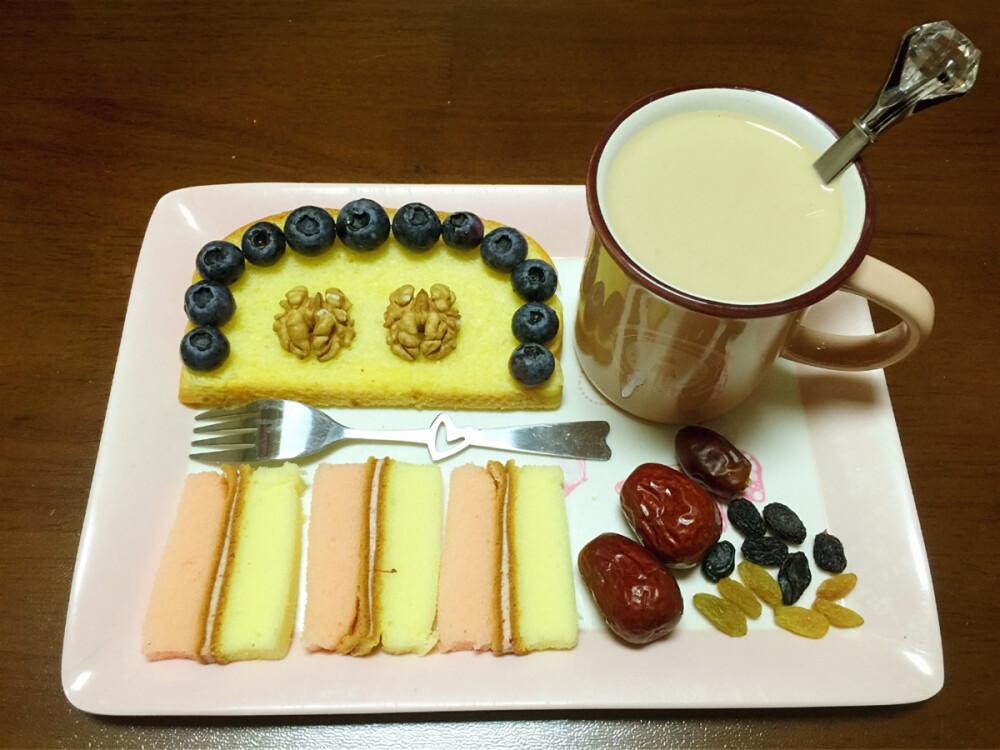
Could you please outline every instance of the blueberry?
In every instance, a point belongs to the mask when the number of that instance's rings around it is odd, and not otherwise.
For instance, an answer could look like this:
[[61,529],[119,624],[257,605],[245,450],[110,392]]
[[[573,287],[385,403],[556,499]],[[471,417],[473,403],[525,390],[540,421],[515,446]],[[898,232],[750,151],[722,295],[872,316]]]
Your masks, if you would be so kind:
[[357,199],[346,204],[340,211],[337,221],[337,234],[347,247],[361,251],[371,251],[382,245],[390,234],[390,222],[384,209],[377,203],[369,199]]
[[511,281],[514,291],[525,300],[542,302],[552,297],[556,290],[558,279],[555,269],[548,263],[539,259],[527,259],[516,265],[511,274]]
[[483,238],[480,248],[482,259],[487,266],[497,271],[508,272],[525,259],[527,254],[527,242],[523,235],[515,229],[508,227],[501,227],[491,231]]
[[240,278],[245,271],[245,258],[242,252],[235,244],[224,241],[212,241],[203,246],[196,258],[196,268],[203,278],[228,285]]
[[441,234],[441,221],[435,212],[423,203],[412,202],[404,206],[397,211],[392,221],[392,232],[396,239],[408,249],[418,251],[427,251],[437,242]]
[[207,280],[202,280],[195,283],[188,288],[184,297],[184,309],[189,319],[196,325],[218,327],[229,321],[234,315],[236,308],[236,304],[232,294],[227,287],[218,282]]
[[475,214],[467,212],[455,212],[446,217],[442,225],[442,238],[447,245],[455,249],[468,250],[477,247],[482,242],[484,234],[484,228],[482,220]]
[[531,343],[546,344],[555,337],[559,329],[559,318],[553,307],[537,302],[528,302],[519,308],[512,317],[512,333],[521,343]]
[[269,222],[258,222],[245,231],[241,242],[242,250],[247,262],[257,266],[265,267],[273,265],[282,257],[285,251],[286,240],[282,230],[274,224]]
[[180,353],[182,360],[191,370],[202,371],[213,370],[222,364],[230,354],[230,345],[228,340],[222,332],[215,327],[207,326],[200,326],[188,331],[183,338],[180,347]]
[[540,344],[534,343],[523,343],[514,351],[508,361],[508,367],[511,374],[517,382],[525,386],[532,387],[540,385],[549,380],[555,369],[555,359],[551,351]]
[[333,244],[336,238],[336,224],[331,215],[324,209],[314,206],[304,206],[294,210],[285,221],[284,233],[287,244],[295,251],[303,255],[312,256],[318,255],[329,249]]

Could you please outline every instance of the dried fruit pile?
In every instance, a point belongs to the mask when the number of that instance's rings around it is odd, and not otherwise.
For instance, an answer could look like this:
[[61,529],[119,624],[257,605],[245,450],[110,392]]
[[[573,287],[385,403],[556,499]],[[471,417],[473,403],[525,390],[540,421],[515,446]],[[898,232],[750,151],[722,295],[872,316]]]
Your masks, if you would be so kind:
[[[809,609],[796,605],[812,583],[812,573],[806,552],[788,547],[802,545],[808,537],[807,529],[795,511],[780,502],[767,503],[760,512],[752,501],[740,496],[750,482],[750,462],[725,437],[703,427],[685,427],[677,433],[675,448],[681,465],[686,473],[722,501],[728,501],[727,516],[730,523],[744,538],[740,550],[744,560],[736,566],[734,545],[727,540],[718,541],[703,557],[701,568],[706,578],[717,584],[720,596],[700,593],[693,597],[694,607],[718,630],[735,638],[747,633],[746,618],[757,619],[762,611],[761,602],[773,608],[775,624],[796,634],[813,638],[823,637],[830,627],[858,627],[864,619],[852,610],[835,602],[852,590],[857,579],[854,574],[843,574],[847,564],[843,543],[825,530],[814,537],[813,562],[822,570],[836,574],[818,586],[815,603]],[[730,578],[735,567],[743,584]],[[778,567],[776,580],[766,567]]]
[[[718,594],[696,593],[691,604],[716,628],[730,637],[741,637],[748,632],[747,618],[758,619],[763,611],[762,603],[773,609],[775,624],[804,637],[819,638],[831,627],[857,627],[864,622],[859,614],[835,602],[853,589],[857,577],[846,573],[846,559],[841,541],[825,531],[814,537],[813,560],[820,569],[837,574],[820,584],[811,610],[796,605],[813,581],[809,560],[804,551],[788,549],[803,544],[809,535],[803,522],[791,508],[779,502],[768,503],[761,513],[753,502],[741,496],[750,484],[752,464],[728,439],[704,427],[690,426],[679,430],[674,445],[682,472],[657,462],[639,465],[624,482],[620,494],[621,510],[639,542],[619,534],[605,532],[581,548],[577,567],[608,627],[621,639],[633,645],[644,645],[669,635],[680,621],[685,606],[672,570],[700,566],[704,576],[717,585]],[[744,538],[740,550],[744,559],[737,565],[735,544],[721,539],[722,523],[719,502],[728,502],[727,519]],[[778,567],[776,579],[765,567]],[[742,583],[731,578],[736,570]]]

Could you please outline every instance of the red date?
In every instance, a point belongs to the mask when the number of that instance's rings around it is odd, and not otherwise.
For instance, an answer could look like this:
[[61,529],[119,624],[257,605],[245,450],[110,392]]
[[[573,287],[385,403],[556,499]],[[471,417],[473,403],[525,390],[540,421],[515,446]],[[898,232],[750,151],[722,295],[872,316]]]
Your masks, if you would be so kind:
[[722,529],[721,515],[717,503],[701,486],[682,473],[662,464],[648,463],[637,467],[624,482],[620,497],[621,506],[628,523],[643,544],[668,566],[680,568],[692,567],[698,564],[706,553],[719,539]]
[[643,645],[664,637],[676,627],[683,613],[683,599],[673,574],[645,547],[622,535],[609,532],[596,537],[582,548],[578,557],[579,570],[609,628],[620,638],[631,644]]
[[725,437],[707,428],[696,426],[686,426],[678,432],[675,439],[675,451],[681,467],[686,474],[710,491],[724,499],[728,499],[740,496],[750,483],[752,467],[748,459]]

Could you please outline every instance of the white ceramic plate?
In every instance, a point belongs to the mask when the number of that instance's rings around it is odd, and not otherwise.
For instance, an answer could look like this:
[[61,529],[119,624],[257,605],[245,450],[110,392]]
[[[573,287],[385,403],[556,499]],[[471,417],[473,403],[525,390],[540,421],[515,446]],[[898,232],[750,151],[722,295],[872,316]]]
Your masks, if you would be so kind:
[[[626,647],[607,633],[581,581],[576,582],[581,635],[576,650],[501,658],[472,652],[418,657],[379,654],[363,659],[304,652],[297,640],[284,661],[205,666],[183,661],[147,663],[140,653],[140,631],[148,595],[186,472],[204,468],[187,460],[195,413],[177,402],[178,342],[186,322],[181,303],[200,246],[258,218],[309,203],[335,207],[365,195],[393,208],[417,199],[439,210],[470,210],[530,233],[558,262],[567,321],[574,319],[577,287],[589,232],[583,189],[575,186],[435,186],[248,184],[189,188],[168,194],[156,206],[139,256],[76,565],[64,641],[62,679],[68,700],[85,711],[104,714],[286,714],[518,709],[825,706],[906,703],[932,697],[944,684],[941,642],[929,568],[883,373],[843,374],[806,369],[780,361],[753,400],[713,425],[759,461],[764,501],[782,501],[799,511],[811,534],[827,529],[843,538],[859,585],[846,602],[867,618],[859,630],[831,630],[822,641],[800,638],[775,627],[768,610],[744,638],[730,639],[711,628],[689,603],[693,593],[711,588],[697,569],[679,576],[688,611],[671,637],[642,649]],[[477,425],[599,418],[611,422],[611,462],[579,462],[521,456],[520,462],[560,462],[565,472],[573,554],[598,532],[624,529],[615,488],[639,462],[650,460],[672,463],[674,429],[640,422],[607,405],[581,375],[567,334],[562,360],[567,375],[563,404],[557,412],[456,413],[458,423]],[[866,304],[848,295],[836,295],[810,314],[814,323],[845,331],[872,330]],[[339,420],[362,427],[424,427],[434,414],[413,410],[333,410]],[[428,460],[422,448],[349,446],[324,460],[361,461],[370,453],[414,461]],[[497,456],[492,452],[470,448],[444,467]],[[803,600],[807,605],[824,574],[818,573]],[[723,535],[739,545],[739,534],[728,528]],[[308,480],[316,467],[314,462],[303,464]]]

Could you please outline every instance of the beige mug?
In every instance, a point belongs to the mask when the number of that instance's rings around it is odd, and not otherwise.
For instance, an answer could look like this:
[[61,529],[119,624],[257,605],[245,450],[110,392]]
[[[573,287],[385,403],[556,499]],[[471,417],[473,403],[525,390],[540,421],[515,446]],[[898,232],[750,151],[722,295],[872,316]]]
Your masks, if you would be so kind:
[[[809,154],[820,154],[837,139],[835,131],[814,114],[792,102],[766,92],[736,87],[672,89],[647,97],[621,113],[602,136],[589,165],[586,194],[593,232],[582,276],[575,327],[576,350],[583,372],[601,393],[620,408],[651,421],[683,424],[711,419],[736,407],[753,392],[777,357],[835,370],[867,370],[885,367],[910,355],[931,332],[935,310],[931,296],[918,281],[867,254],[874,226],[874,204],[868,177],[860,162],[851,166],[834,182],[837,236],[832,236],[829,258],[819,257],[820,269],[783,295],[774,296],[734,300],[696,290],[672,280],[670,263],[652,272],[649,252],[663,251],[667,244],[645,248],[643,261],[621,236],[626,233],[621,216],[609,218],[608,175],[622,148],[649,127],[678,116],[724,113],[720,118],[749,118]],[[806,309],[838,290],[860,295],[890,311],[899,320],[892,328],[872,334],[846,335],[825,332],[802,324]],[[611,187],[628,184],[627,171]],[[712,217],[710,206],[709,220],[727,221],[727,216]],[[685,131],[669,131],[679,138]]]

